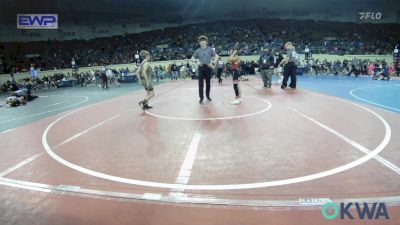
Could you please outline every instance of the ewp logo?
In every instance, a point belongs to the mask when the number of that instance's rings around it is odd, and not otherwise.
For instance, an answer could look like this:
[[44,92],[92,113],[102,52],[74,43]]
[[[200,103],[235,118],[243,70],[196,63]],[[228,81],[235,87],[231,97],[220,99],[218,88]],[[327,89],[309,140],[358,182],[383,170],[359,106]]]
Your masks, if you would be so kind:
[[377,220],[382,218],[389,219],[389,216],[386,207],[384,203],[373,203],[371,209],[367,203],[360,204],[358,203],[340,203],[340,212],[337,205],[331,202],[325,204],[322,208],[322,213],[323,217],[329,220],[333,220],[340,214],[340,219],[343,220],[346,218],[352,220],[354,219],[354,215],[350,213],[350,209],[354,204],[357,213],[360,220],[364,220],[366,216],[368,220],[369,219],[373,219]]
[[17,28],[20,29],[57,29],[58,27],[58,15],[56,14],[18,14],[17,17]]

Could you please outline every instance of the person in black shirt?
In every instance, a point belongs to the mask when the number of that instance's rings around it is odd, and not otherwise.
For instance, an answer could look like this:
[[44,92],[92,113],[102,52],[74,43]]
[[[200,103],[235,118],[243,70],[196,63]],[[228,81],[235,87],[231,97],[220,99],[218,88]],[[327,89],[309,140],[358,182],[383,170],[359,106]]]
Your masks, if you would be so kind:
[[102,86],[103,90],[104,88],[108,89],[108,78],[106,74],[106,70],[104,67],[101,72]]
[[283,62],[284,58],[282,54],[278,51],[275,52],[274,63],[274,72],[278,78],[278,82],[281,83],[282,81],[282,72],[283,70],[281,64]]
[[225,64],[223,60],[221,58],[218,62],[217,69],[217,73],[218,83],[221,84],[222,84],[222,74],[224,70]]
[[263,54],[260,56],[259,63],[261,72],[261,76],[264,84],[264,87],[269,88],[271,88],[272,78],[272,77],[274,70],[274,57],[272,53],[270,52],[269,48],[264,48]]
[[171,66],[172,80],[177,80],[178,78],[178,67],[175,63],[174,61],[173,64]]
[[400,61],[398,61],[396,67],[396,72],[397,76],[400,76]]
[[17,84],[13,82],[10,82],[9,85],[9,91],[13,92],[19,90],[19,88]]

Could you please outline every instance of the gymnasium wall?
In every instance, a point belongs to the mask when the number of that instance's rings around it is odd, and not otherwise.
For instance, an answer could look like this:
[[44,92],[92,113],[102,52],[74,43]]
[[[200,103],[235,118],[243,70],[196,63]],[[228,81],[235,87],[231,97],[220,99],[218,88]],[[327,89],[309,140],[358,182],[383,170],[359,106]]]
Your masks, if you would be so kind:
[[[341,56],[337,55],[319,54],[314,54],[312,58],[322,60],[326,59],[330,61],[338,60],[342,61],[345,59],[351,59],[354,57],[363,59],[376,60],[376,59],[383,60],[390,63],[392,62],[392,55],[349,55]],[[71,73],[71,69],[63,69],[59,70],[39,71],[39,77],[52,75],[55,73]],[[191,63],[190,60],[175,60],[173,61],[163,61],[151,62],[151,66],[156,66],[160,65],[165,66],[173,62],[179,63]],[[128,67],[131,72],[136,68],[135,64],[131,64],[126,64],[110,65],[109,67],[116,69],[124,68]],[[251,56],[241,56],[241,60],[247,61],[258,60],[259,56],[255,55]],[[24,73],[18,73],[14,75],[17,81],[28,76],[29,76],[28,72]],[[98,66],[96,67],[82,67],[78,70],[81,72],[88,71],[92,69],[99,69],[103,66]],[[9,78],[9,74],[2,74],[0,77],[0,83],[4,82]],[[304,61],[304,55],[301,55],[299,60]],[[226,61],[227,61],[227,57],[221,57]]]

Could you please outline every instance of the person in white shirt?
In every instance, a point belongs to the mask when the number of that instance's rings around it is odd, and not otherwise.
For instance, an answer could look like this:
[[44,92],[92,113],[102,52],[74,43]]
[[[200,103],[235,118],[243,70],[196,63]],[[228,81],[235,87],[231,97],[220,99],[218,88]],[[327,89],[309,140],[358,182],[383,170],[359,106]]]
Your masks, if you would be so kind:
[[72,72],[76,72],[77,70],[77,68],[76,63],[74,58],[72,58],[71,63]]
[[31,77],[35,77],[35,69],[33,64],[31,64],[30,71],[30,73]]

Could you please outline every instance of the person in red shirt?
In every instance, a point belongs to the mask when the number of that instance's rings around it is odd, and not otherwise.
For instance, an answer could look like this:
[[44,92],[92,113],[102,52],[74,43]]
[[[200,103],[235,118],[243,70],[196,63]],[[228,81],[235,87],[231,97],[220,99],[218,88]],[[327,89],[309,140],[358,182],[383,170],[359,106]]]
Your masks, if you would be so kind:
[[374,74],[374,70],[375,68],[374,63],[370,63],[367,68],[367,73],[369,76],[373,76]]

